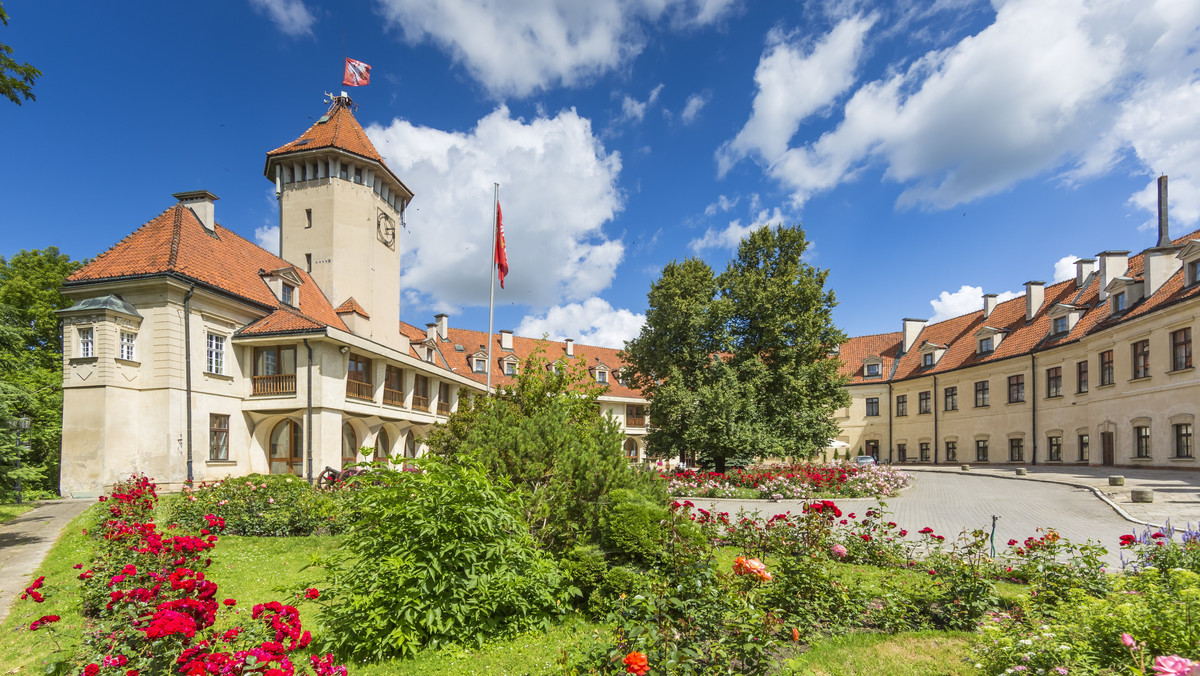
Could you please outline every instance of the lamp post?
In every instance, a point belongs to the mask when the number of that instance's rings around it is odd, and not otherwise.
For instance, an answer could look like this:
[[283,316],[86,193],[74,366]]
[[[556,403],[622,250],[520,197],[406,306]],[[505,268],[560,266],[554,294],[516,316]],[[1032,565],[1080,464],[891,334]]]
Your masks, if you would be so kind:
[[22,486],[19,474],[21,467],[21,457],[23,449],[28,448],[28,443],[22,439],[23,432],[29,429],[31,422],[27,416],[22,416],[14,420],[10,420],[8,425],[16,431],[16,466],[18,473],[15,482],[15,486],[17,494],[17,504],[22,504]]

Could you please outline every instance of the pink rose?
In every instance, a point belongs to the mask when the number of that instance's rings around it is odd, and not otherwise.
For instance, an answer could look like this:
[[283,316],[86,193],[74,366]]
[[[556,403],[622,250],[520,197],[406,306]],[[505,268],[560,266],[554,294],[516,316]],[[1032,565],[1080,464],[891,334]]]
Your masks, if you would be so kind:
[[1122,643],[1128,648],[1133,648],[1136,644],[1136,643],[1132,636],[1128,633],[1121,633],[1121,639]]
[[1156,658],[1153,665],[1156,672],[1156,676],[1200,676],[1200,664],[1176,655],[1160,656]]

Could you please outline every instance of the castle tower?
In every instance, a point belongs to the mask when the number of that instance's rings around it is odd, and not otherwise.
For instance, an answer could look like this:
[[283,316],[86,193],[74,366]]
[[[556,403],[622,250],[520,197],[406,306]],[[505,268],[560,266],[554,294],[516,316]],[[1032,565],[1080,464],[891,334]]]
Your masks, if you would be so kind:
[[300,269],[308,271],[333,305],[353,313],[352,331],[383,344],[393,344],[397,339],[399,320],[400,261],[398,232],[413,194],[387,166],[352,113],[353,101],[344,94],[333,98],[330,110],[297,139],[267,153],[265,176],[274,182],[280,202],[280,256]]

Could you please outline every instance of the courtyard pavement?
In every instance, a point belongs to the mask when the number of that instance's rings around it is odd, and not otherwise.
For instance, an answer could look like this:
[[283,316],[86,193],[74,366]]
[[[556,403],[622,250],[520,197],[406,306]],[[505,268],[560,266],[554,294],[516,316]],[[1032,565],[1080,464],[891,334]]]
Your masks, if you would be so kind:
[[[1053,528],[1073,542],[1097,541],[1108,549],[1107,563],[1114,568],[1120,567],[1118,539],[1121,535],[1141,530],[1143,526],[1122,516],[1088,487],[1053,483],[1040,474],[1015,478],[986,471],[903,467],[915,476],[912,486],[886,502],[893,520],[910,531],[909,538],[926,525],[951,540],[963,530],[991,529],[993,515],[997,516],[995,542],[998,551],[1005,549],[1008,539],[1022,540],[1036,533],[1037,528]],[[786,512],[800,513],[804,503],[799,500],[783,500],[777,503],[763,500],[735,500],[691,498],[696,507],[716,512],[758,511],[763,517]],[[860,513],[877,503],[872,499],[839,499],[835,502],[846,512]],[[1106,473],[1102,478],[1107,488]],[[1170,481],[1165,477],[1157,481]]]
[[52,546],[68,523],[96,501],[92,500],[58,500],[42,502],[32,510],[0,526],[0,622],[7,617],[16,598],[32,581],[32,575],[42,563]]

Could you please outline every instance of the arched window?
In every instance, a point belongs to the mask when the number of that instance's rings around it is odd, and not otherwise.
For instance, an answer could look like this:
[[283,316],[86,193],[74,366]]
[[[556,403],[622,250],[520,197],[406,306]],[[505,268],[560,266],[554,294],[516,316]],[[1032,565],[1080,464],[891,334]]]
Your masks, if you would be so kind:
[[411,431],[409,431],[406,437],[405,446],[405,458],[417,458],[417,447],[415,439],[415,434]]
[[390,440],[385,429],[381,428],[377,435],[374,456],[374,461],[387,461],[389,456],[391,447]]
[[272,431],[270,439],[269,458],[270,474],[284,474],[291,473],[299,476],[303,476],[302,439],[302,433],[300,425],[291,420],[284,420],[277,424]]
[[628,438],[624,443],[623,449],[628,460],[634,461],[638,461],[638,444],[634,439]]
[[343,424],[341,436],[342,436],[342,456],[341,460],[343,469],[349,465],[357,461],[358,442],[356,433],[350,423],[347,422]]

